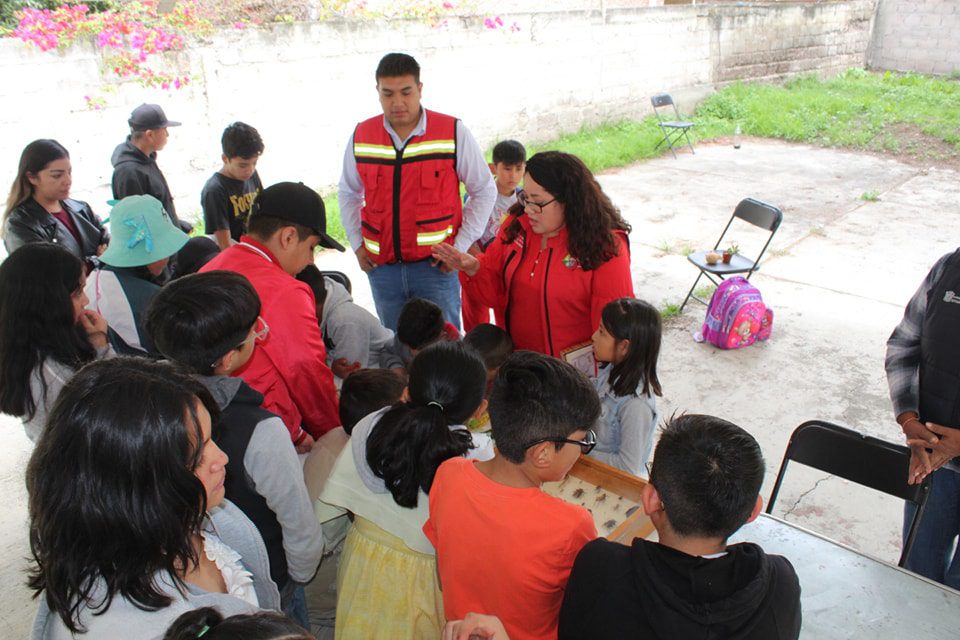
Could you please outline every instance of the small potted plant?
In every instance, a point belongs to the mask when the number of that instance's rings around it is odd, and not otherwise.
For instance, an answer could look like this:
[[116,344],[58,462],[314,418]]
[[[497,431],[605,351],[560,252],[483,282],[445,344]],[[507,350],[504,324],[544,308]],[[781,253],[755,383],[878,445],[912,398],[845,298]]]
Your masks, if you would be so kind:
[[739,246],[735,243],[731,243],[728,248],[724,250],[722,258],[724,264],[729,264],[733,256],[739,252]]

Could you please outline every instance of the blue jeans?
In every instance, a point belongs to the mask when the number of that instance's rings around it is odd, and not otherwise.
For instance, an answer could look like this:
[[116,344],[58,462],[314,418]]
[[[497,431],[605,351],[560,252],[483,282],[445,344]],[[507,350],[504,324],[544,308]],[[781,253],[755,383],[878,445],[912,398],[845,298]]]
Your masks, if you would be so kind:
[[[930,493],[917,530],[913,546],[905,564],[906,568],[930,579],[960,590],[960,550],[957,546],[957,540],[960,533],[960,474],[948,468],[942,468],[932,474]],[[916,506],[909,502],[905,504],[903,535],[905,540],[911,518],[916,510]]]
[[409,299],[422,298],[432,301],[440,307],[447,321],[460,329],[460,286],[457,272],[445,273],[433,265],[429,259],[416,262],[409,262],[381,265],[369,272],[368,275],[378,315],[383,325],[396,332],[397,320],[403,306]]
[[306,601],[304,586],[289,579],[284,588],[280,590],[281,602],[281,608],[284,614],[307,630],[310,630],[310,624]]

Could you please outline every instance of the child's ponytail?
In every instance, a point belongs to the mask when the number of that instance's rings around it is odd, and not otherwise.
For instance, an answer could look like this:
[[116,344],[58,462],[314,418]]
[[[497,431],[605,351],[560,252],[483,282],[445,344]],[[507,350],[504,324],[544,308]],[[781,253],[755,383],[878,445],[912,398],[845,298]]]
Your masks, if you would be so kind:
[[464,424],[481,403],[485,389],[486,371],[482,360],[476,352],[459,342],[438,342],[418,352],[409,370],[409,399],[388,410],[372,429],[366,445],[366,459],[373,473],[382,479],[398,505],[411,508],[417,507],[419,490],[429,493],[437,467],[447,459],[465,454],[472,446],[472,438],[467,430],[451,430],[449,426]]

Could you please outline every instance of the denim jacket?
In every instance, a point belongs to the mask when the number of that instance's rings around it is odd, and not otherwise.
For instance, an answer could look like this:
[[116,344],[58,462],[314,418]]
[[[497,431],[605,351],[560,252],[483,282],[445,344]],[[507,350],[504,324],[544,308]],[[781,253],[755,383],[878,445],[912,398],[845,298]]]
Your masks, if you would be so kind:
[[609,377],[614,365],[609,364],[600,369],[598,377],[593,381],[601,401],[601,415],[596,425],[597,445],[590,455],[598,460],[643,478],[647,476],[645,465],[651,452],[653,437],[658,418],[655,398],[649,394],[639,394],[635,391],[625,396],[617,396],[609,384]]

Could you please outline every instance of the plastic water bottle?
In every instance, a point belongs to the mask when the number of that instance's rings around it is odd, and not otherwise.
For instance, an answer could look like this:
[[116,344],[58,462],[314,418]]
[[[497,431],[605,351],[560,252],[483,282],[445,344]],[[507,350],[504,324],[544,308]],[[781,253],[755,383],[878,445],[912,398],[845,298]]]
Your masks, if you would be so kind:
[[734,134],[733,139],[733,149],[740,149],[741,145],[740,137],[741,135],[741,128],[739,124],[737,124]]

